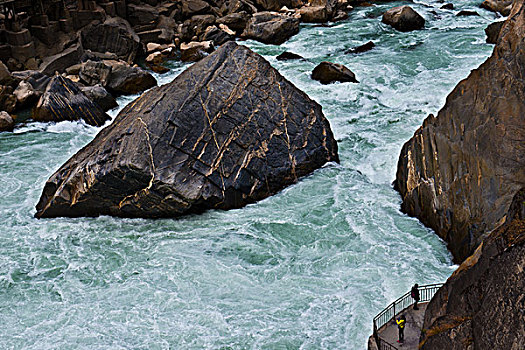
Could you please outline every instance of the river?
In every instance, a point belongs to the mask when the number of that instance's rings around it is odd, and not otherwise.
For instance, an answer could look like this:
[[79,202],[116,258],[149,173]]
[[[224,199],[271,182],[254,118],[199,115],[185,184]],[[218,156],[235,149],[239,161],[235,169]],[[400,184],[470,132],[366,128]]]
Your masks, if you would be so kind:
[[[484,28],[497,16],[477,7],[482,0],[454,1],[457,11],[441,10],[439,1],[422,1],[411,5],[428,20],[424,30],[401,34],[380,22],[376,15],[399,2],[353,10],[348,20],[325,27],[303,24],[300,33],[279,47],[250,41],[243,43],[268,59],[284,76],[322,105],[339,145],[340,164],[329,164],[272,197],[238,210],[216,211],[175,219],[63,218],[38,220],[32,217],[45,181],[55,170],[96,135],[100,129],[77,122],[20,124],[13,133],[0,133],[0,349],[363,349],[372,330],[372,318],[390,302],[410,289],[411,285],[445,281],[455,268],[445,244],[430,229],[400,212],[400,196],[391,188],[400,149],[429,113],[437,113],[451,89],[489,56],[494,46],[485,43]],[[347,65],[356,75],[360,83],[322,85],[308,77],[317,63],[326,60]],[[371,40],[377,45],[372,51],[357,55],[344,55],[345,50]],[[173,61],[169,73],[156,76],[162,84],[170,81],[187,66]],[[286,49],[307,58],[303,61],[279,62],[274,58]],[[481,17],[455,17],[458,9],[475,9]],[[120,109],[133,98],[120,98]]]

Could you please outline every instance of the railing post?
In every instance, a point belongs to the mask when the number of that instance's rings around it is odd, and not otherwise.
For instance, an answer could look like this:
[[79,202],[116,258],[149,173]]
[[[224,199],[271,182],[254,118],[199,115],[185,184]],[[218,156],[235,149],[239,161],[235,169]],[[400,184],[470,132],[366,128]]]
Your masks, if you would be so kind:
[[393,313],[392,320],[393,320],[395,319],[396,311],[395,305],[395,301],[394,300],[393,307]]

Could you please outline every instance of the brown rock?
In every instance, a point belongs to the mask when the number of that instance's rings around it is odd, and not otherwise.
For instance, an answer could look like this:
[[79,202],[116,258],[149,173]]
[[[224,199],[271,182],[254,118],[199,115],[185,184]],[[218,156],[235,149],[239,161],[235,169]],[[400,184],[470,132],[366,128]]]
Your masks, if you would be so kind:
[[328,13],[326,7],[320,6],[306,6],[299,9],[298,12],[301,16],[301,21],[307,23],[323,23],[328,21],[329,19]]
[[228,209],[241,207],[272,195],[330,161],[338,161],[337,144],[319,105],[285,79],[260,56],[245,47],[229,42],[203,60],[193,65],[168,84],[148,91],[121,111],[112,124],[100,132],[95,139],[64,164],[47,182],[37,207],[36,217],[110,215],[128,217],[173,217],[210,209]]
[[209,4],[205,1],[201,0],[187,0],[182,2],[182,10],[183,16],[188,17],[199,14],[202,14],[208,12],[211,8]]
[[83,87],[80,88],[85,95],[91,100],[99,106],[102,110],[107,111],[118,106],[118,104],[113,96],[102,86],[102,85],[98,84],[93,86]]
[[253,15],[242,35],[242,37],[249,39],[253,39],[268,44],[272,44],[279,45],[283,43],[291,37],[299,32],[299,20],[273,12],[258,12]]
[[525,67],[525,43],[522,39],[525,28],[525,5],[521,2],[513,7],[512,21],[507,20],[501,30],[501,35],[491,57],[465,79],[459,83],[447,98],[447,102],[436,118],[430,116],[416,132],[413,138],[404,145],[400,156],[395,184],[403,199],[402,209],[410,215],[416,216],[446,241],[457,262],[461,262],[475,250],[482,240],[484,235],[498,227],[506,214],[513,196],[525,184],[525,173],[523,143],[525,136],[525,85],[523,78]]
[[237,32],[242,33],[246,27],[247,24],[251,16],[245,12],[241,12],[239,13],[232,13],[218,19],[217,18],[217,23],[226,25],[233,30]]
[[126,95],[139,93],[157,85],[156,79],[148,72],[138,67],[132,67],[122,62],[110,61],[104,61],[104,63],[112,67],[108,82],[106,88],[115,94],[126,94]]
[[395,7],[385,12],[382,18],[382,22],[391,26],[399,31],[406,32],[420,29],[424,27],[425,22],[424,18],[411,8],[411,7],[404,5],[406,6]]
[[0,85],[0,110],[7,111],[8,113],[12,113],[15,109],[17,101],[16,97],[13,93],[13,88],[10,86],[6,86]]
[[494,12],[499,13],[504,16],[508,16],[510,13],[513,2],[513,0],[484,0],[482,4],[480,5],[481,7]]
[[342,64],[338,64],[329,62],[322,62],[312,71],[312,79],[320,81],[323,84],[328,84],[334,82],[349,82],[358,83],[354,73]]
[[89,60],[83,64],[78,74],[83,83],[92,86],[100,83],[103,86],[107,86],[109,79],[112,69],[112,67],[102,62],[93,61]]
[[17,108],[23,108],[35,104],[38,100],[41,94],[37,91],[35,91],[30,83],[26,81],[21,81],[18,86],[13,93],[17,100]]
[[12,131],[15,123],[13,118],[6,112],[1,110],[0,115],[0,132],[5,131]]
[[375,44],[371,41],[368,42],[364,44],[350,49],[346,51],[345,50],[345,54],[356,54],[366,52],[372,50],[375,46]]

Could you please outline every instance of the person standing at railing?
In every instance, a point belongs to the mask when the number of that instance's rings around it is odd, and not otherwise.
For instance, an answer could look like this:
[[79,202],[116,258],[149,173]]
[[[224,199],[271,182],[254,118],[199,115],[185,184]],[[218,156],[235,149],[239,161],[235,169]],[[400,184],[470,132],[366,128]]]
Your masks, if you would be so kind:
[[417,305],[420,299],[419,287],[417,283],[412,287],[411,292],[411,297],[415,300],[413,309],[416,310],[418,310],[419,309]]
[[404,331],[406,323],[406,319],[404,315],[400,315],[402,316],[398,319],[396,319],[397,327],[398,325],[399,338],[397,342],[399,343],[403,343],[404,341]]

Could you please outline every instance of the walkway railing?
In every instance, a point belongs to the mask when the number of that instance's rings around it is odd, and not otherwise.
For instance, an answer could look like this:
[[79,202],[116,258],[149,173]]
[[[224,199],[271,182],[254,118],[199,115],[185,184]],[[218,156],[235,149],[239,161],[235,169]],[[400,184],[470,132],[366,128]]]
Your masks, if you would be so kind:
[[[378,330],[386,324],[394,319],[397,313],[402,311],[414,303],[414,299],[411,296],[412,293],[408,292],[400,297],[377,315],[373,320],[373,330],[375,339],[379,350],[393,350],[397,349],[396,347],[383,340],[380,339],[378,335]],[[430,301],[439,288],[444,285],[442,282],[437,284],[432,284],[419,286],[420,302],[426,302]]]

